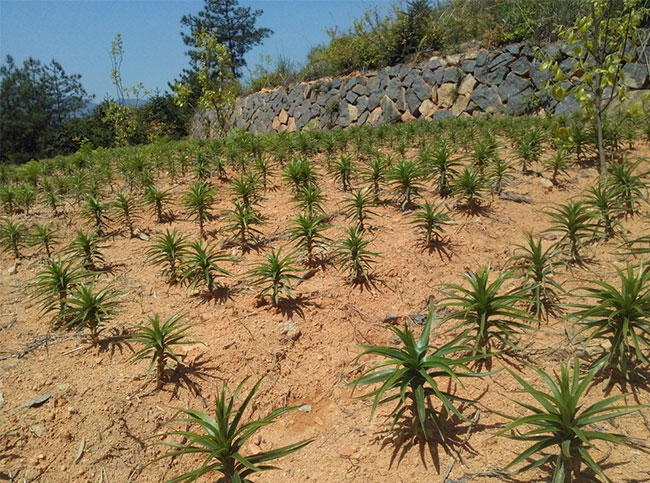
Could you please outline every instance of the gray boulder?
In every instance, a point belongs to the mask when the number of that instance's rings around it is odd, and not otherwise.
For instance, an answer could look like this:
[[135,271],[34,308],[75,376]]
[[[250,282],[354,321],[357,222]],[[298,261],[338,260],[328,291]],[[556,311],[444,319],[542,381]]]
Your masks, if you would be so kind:
[[558,45],[548,45],[542,49],[543,56],[546,57],[550,58],[550,59],[559,61],[562,59],[563,55],[561,49]]
[[380,104],[381,98],[383,97],[383,93],[381,92],[374,92],[369,96],[368,101],[368,110],[372,111],[377,108]]
[[461,63],[461,69],[466,73],[473,73],[476,67],[476,61],[474,60],[466,60],[462,62]]
[[634,89],[639,89],[643,88],[645,84],[648,77],[648,66],[636,63],[628,63],[622,68],[623,76],[623,83],[627,86]]
[[489,69],[488,65],[478,66],[475,69],[473,74],[477,81],[481,83],[486,83],[488,79]]
[[532,92],[532,85],[530,81],[519,76],[511,72],[506,77],[499,87],[498,91],[500,97],[503,102],[508,102],[510,98],[515,96],[525,90],[530,89]]
[[421,101],[418,97],[413,90],[408,90],[405,95],[405,99],[408,107],[408,111],[412,114],[415,114],[421,103]]
[[354,104],[358,96],[354,91],[350,90],[347,94],[345,98],[347,101],[348,102]]
[[435,70],[442,66],[442,63],[440,59],[436,58],[436,59],[431,60],[425,64],[424,68],[434,71]]
[[398,79],[403,80],[407,77],[413,72],[414,68],[410,65],[402,64],[398,74]]
[[387,68],[388,70],[388,75],[391,79],[399,76],[399,73],[402,66],[402,64],[397,64],[395,65]]
[[396,79],[392,79],[388,84],[386,90],[386,94],[391,100],[396,101],[398,100],[402,92],[403,88],[400,82]]
[[483,52],[479,52],[477,56],[475,61],[476,63],[476,67],[483,67],[487,62],[488,56],[488,52],[486,51],[481,51]]
[[518,75],[526,75],[530,71],[531,65],[530,61],[524,56],[520,57],[514,62],[510,66],[510,71]]
[[411,87],[415,81],[420,80],[421,80],[421,74],[417,71],[413,69],[406,78],[405,77],[402,83],[402,85],[407,89]]
[[470,98],[482,111],[495,110],[499,110],[503,108],[500,98],[496,89],[494,88],[483,85],[479,85],[474,90]]
[[560,70],[564,73],[567,74],[572,74],[577,63],[576,59],[575,59],[571,57],[568,57],[562,61],[559,65]]
[[580,105],[573,94],[567,96],[564,100],[560,101],[555,107],[554,113],[557,115],[572,114],[576,112],[580,109]]
[[360,95],[358,96],[366,95],[368,90],[364,84],[360,83],[354,86],[352,90],[355,94]]
[[464,72],[460,69],[456,67],[452,67],[454,68],[449,68],[445,69],[442,81],[442,83],[457,83],[461,81],[464,76]]
[[442,121],[453,118],[453,114],[451,110],[438,110],[433,114],[432,119],[434,121]]
[[503,66],[491,72],[487,76],[487,84],[499,86],[503,81],[508,73],[508,68],[505,66]]
[[397,121],[401,116],[399,111],[397,107],[393,101],[385,95],[381,99],[380,104],[383,114],[383,119],[384,123],[391,123]]
[[519,92],[515,95],[510,97],[507,102],[505,113],[514,116],[523,115],[529,113],[531,109],[531,103],[533,102],[535,93],[532,85],[529,87]]
[[489,64],[490,70],[494,70],[500,67],[508,65],[516,59],[513,55],[508,52],[504,52],[495,57]]
[[413,92],[421,102],[431,97],[431,87],[426,83],[422,80],[423,79],[419,77],[414,80],[409,89],[409,92]]
[[430,85],[436,85],[435,79],[437,77],[434,70],[431,70],[427,68],[424,68],[422,72],[421,77],[424,81]]
[[546,81],[550,79],[553,75],[548,71],[541,71],[541,62],[534,60],[531,65],[530,73],[530,77],[534,84],[537,89],[541,89],[545,87]]
[[356,105],[359,115],[368,110],[369,103],[368,98],[367,96],[361,96],[357,98]]

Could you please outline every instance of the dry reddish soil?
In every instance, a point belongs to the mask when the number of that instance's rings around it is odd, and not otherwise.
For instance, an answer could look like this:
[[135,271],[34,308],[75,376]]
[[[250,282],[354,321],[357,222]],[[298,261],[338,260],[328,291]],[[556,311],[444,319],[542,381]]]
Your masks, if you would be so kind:
[[[523,415],[525,411],[509,399],[517,396],[518,383],[504,370],[451,389],[480,403],[462,408],[469,421],[447,421],[448,445],[415,446],[404,433],[391,433],[387,406],[370,419],[370,400],[357,400],[347,384],[378,360],[359,358],[359,344],[396,344],[395,338],[384,322],[387,315],[400,316],[393,324],[409,324],[417,334],[422,329],[408,316],[426,313],[428,297],[440,302],[444,283],[463,283],[462,273],[490,264],[497,273],[504,270],[516,244],[523,243],[526,233],[540,233],[551,224],[542,211],[551,205],[579,195],[598,179],[595,168],[573,169],[560,187],[548,188],[538,174],[517,174],[508,190],[531,198],[532,205],[487,198],[485,213],[471,216],[453,208],[453,200],[447,200],[454,223],[446,230],[447,243],[441,251],[423,249],[407,215],[392,203],[379,206],[369,224],[373,250],[382,254],[370,285],[354,286],[330,263],[293,290],[294,300],[277,308],[260,303],[246,273],[268,248],[288,247],[287,227],[297,212],[289,187],[276,172],[261,204],[267,247],[244,254],[234,249],[240,261],[223,265],[234,275],[223,280],[228,289],[221,300],[208,300],[182,286],[168,286],[157,268],[145,263],[144,252],[150,242],[114,232],[105,253],[111,269],[99,277],[122,291],[120,313],[109,324],[101,347],[91,347],[83,334],[52,330],[26,287],[46,261],[32,250],[16,265],[10,253],[0,258],[0,479],[12,481],[72,482],[159,482],[193,468],[197,461],[189,457],[167,459],[142,467],[165,450],[156,434],[184,427],[173,421],[185,407],[211,412],[215,394],[226,380],[232,390],[243,378],[264,378],[250,417],[260,417],[277,407],[309,405],[312,411],[293,411],[259,433],[245,449],[249,453],[312,438],[308,448],[276,462],[281,469],[252,477],[256,481],[380,482],[483,481],[549,481],[547,469],[508,477],[498,473],[527,444],[495,436],[507,420],[492,411]],[[162,390],[157,390],[145,362],[129,363],[133,348],[118,337],[156,312],[164,319],[181,311],[195,324],[191,334],[203,343],[181,348],[187,366],[172,373]],[[522,337],[520,355],[494,358],[493,369],[512,368],[538,388],[544,387],[527,363],[552,371],[583,346],[567,337],[575,331],[572,323],[553,318]],[[615,268],[636,260],[620,253],[620,235],[615,241],[590,243],[588,265],[560,270],[558,278],[574,289],[581,279],[616,280]],[[650,480],[650,456],[639,450],[598,443],[593,453],[614,482]],[[196,236],[199,228],[182,213],[180,200],[191,179],[172,186],[176,219],[172,224],[158,224],[147,215],[137,226],[150,237],[171,227]],[[649,443],[648,409],[599,426]],[[324,169],[324,158],[316,157],[328,213],[340,210],[344,194]],[[647,234],[647,204],[639,215],[621,222],[627,237]],[[650,403],[647,385],[625,388],[627,404]],[[218,216],[207,225],[210,242],[222,242],[225,217]],[[228,185],[216,179],[211,180],[221,194],[215,215],[230,207]],[[452,321],[434,329],[431,340],[436,345],[452,338]],[[70,226],[58,218],[64,244],[83,223],[77,215]],[[348,222],[338,213],[327,236],[340,238]],[[589,389],[585,402],[592,403],[607,395],[599,383]],[[626,155],[632,159],[649,156],[647,146],[640,143]],[[41,206],[26,221],[30,223],[47,218],[48,210]],[[46,394],[52,397],[39,407],[27,408],[23,404]],[[425,199],[439,201],[429,186],[422,194]],[[619,394],[623,389],[616,385],[609,394]]]

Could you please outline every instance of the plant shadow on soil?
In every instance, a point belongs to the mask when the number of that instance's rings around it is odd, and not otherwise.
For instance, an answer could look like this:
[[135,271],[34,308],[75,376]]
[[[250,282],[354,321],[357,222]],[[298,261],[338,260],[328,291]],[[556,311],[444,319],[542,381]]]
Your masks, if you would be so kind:
[[[463,420],[454,415],[449,416],[444,407],[440,412],[440,432],[431,422],[428,428],[433,437],[426,441],[414,435],[414,419],[406,417],[401,418],[392,428],[380,432],[381,450],[391,447],[392,451],[388,467],[399,466],[409,451],[417,447],[421,462],[426,470],[428,467],[427,451],[437,473],[440,474],[441,470],[439,451],[441,448],[448,455],[461,459],[460,455],[463,450],[474,456],[480,455],[469,443],[471,432],[482,431],[502,426],[501,424],[488,425],[477,422]],[[461,412],[473,405],[464,404],[457,407]],[[476,410],[475,417],[480,416],[480,411]],[[440,439],[440,433],[445,434],[444,439]]]
[[[516,471],[510,474],[505,473],[499,476],[501,480],[511,483],[528,483],[537,482],[541,483],[551,481],[555,470],[554,459],[552,458],[549,462],[539,466],[539,470],[547,474],[539,478],[532,479],[528,476],[517,477],[518,473]],[[577,478],[572,481],[599,481],[596,474],[592,471],[582,471],[573,477]],[[629,461],[619,462],[604,463],[609,455],[605,455],[597,464],[604,471],[613,468],[622,466],[629,463]],[[630,483],[635,483],[650,482],[650,478],[644,479],[628,479],[622,480]],[[469,481],[463,478],[458,482]]]
[[133,352],[134,352],[129,343],[129,338],[133,335],[127,330],[120,331],[116,329],[110,329],[110,335],[101,337],[97,346],[100,353],[110,351],[109,356],[113,358],[117,349],[121,355],[123,352],[124,346],[128,347]]
[[192,360],[185,364],[178,364],[169,375],[167,381],[174,384],[170,394],[170,399],[179,399],[179,389],[184,388],[195,397],[197,397],[206,405],[204,400],[199,382],[217,379],[222,379],[214,374],[220,367],[210,364],[214,361],[205,358],[204,354],[199,354]]
[[450,239],[439,239],[435,240],[432,240],[428,243],[423,242],[418,245],[421,253],[425,253],[425,252],[429,255],[437,254],[442,261],[451,261],[454,253],[454,249],[460,246],[460,245],[452,243]]
[[235,295],[238,291],[230,286],[220,285],[212,291],[202,291],[194,294],[193,297],[198,299],[198,305],[204,305],[212,302],[220,304],[223,304],[228,301],[233,300],[233,295]]
[[311,301],[311,296],[300,294],[302,295],[288,297],[281,300],[275,308],[282,316],[291,319],[296,315],[303,319],[305,319],[304,308],[309,307],[315,307],[321,309],[318,305]]
[[492,207],[490,202],[486,204],[475,202],[471,203],[459,204],[457,208],[459,213],[463,214],[466,218],[479,216],[489,218],[491,214],[493,214],[495,210]]

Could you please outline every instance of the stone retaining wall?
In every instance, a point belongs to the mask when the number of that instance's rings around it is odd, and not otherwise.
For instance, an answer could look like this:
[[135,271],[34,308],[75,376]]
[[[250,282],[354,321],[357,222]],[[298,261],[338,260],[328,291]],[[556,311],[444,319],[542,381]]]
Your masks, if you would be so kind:
[[[248,95],[237,100],[230,122],[232,128],[258,133],[293,131],[312,128],[328,129],[427,119],[437,120],[495,112],[516,115],[542,110],[558,114],[574,112],[578,107],[575,98],[570,96],[560,103],[540,91],[550,74],[540,70],[541,64],[535,57],[533,49],[528,44],[518,43],[493,51],[434,57],[425,63],[414,65],[397,65],[377,71],[348,76],[344,78],[325,79]],[[624,82],[632,89],[647,89],[649,81],[650,48],[638,51],[637,60],[624,66]],[[573,61],[567,54],[567,49],[552,45],[543,49],[544,54],[557,59],[563,72],[571,70]]]

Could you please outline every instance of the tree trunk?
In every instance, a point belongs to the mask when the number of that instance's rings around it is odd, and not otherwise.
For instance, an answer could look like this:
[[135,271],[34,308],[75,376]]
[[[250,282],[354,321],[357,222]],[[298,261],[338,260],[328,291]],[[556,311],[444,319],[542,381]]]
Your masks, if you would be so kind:
[[601,177],[606,176],[608,171],[607,166],[604,149],[603,140],[602,112],[601,114],[597,108],[595,114],[595,118],[597,137],[597,143],[599,159],[599,169]]

